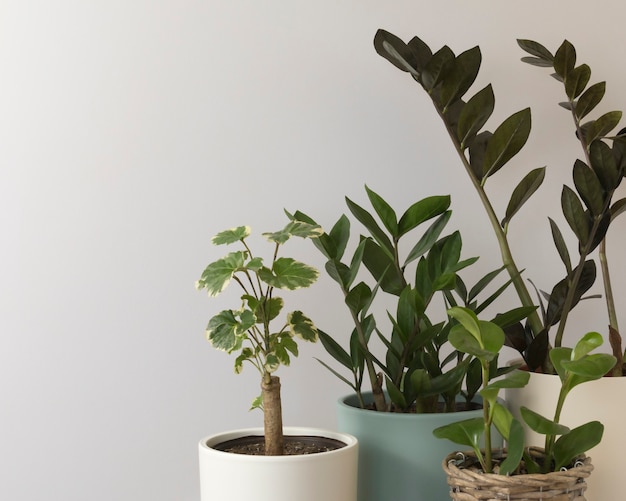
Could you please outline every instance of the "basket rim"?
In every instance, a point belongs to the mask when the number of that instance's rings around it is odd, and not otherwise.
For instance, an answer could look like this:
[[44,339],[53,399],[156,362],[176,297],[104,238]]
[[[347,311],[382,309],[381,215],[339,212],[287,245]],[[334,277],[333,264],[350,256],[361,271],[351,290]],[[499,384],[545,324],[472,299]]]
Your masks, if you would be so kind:
[[[582,479],[586,479],[591,473],[594,468],[590,457],[584,454],[579,455],[575,460],[574,465],[569,468],[554,472],[542,473],[526,473],[511,475],[503,475],[496,473],[485,473],[481,470],[465,468],[461,465],[456,465],[455,460],[460,453],[467,459],[477,459],[476,455],[474,451],[456,451],[447,455],[442,462],[442,466],[447,475],[452,477],[457,476],[473,477],[486,480],[496,478],[500,481],[507,478],[512,479],[516,478],[519,480],[522,478],[528,481],[553,481],[559,479],[571,478],[573,476]],[[534,457],[540,457],[544,455],[544,448],[531,446],[525,449]],[[506,448],[501,449],[495,449],[504,456],[506,456]]]

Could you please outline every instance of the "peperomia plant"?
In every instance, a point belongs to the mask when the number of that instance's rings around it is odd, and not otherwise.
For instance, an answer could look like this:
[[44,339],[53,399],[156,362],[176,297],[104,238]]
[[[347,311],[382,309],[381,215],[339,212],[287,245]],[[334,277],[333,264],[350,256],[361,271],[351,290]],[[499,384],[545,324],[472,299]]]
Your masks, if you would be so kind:
[[[542,308],[530,314],[525,329],[507,329],[507,343],[520,352],[532,370],[553,371],[548,354],[551,345],[560,346],[569,313],[585,296],[595,281],[597,267],[589,254],[602,243],[611,220],[626,208],[626,200],[613,202],[612,197],[624,174],[626,160],[623,134],[611,136],[621,117],[621,112],[609,112],[594,120],[582,121],[601,101],[604,95],[605,82],[589,85],[591,71],[587,65],[576,66],[575,48],[565,40],[554,56],[539,43],[520,39],[519,45],[531,55],[525,62],[554,68],[556,79],[563,83],[567,101],[564,106],[572,112],[575,132],[583,148],[584,160],[576,160],[573,170],[574,188],[564,186],[561,195],[562,211],[578,242],[578,260],[573,264],[561,232],[554,220],[550,218],[550,225],[557,250],[565,266],[565,277],[553,286],[550,293],[542,292],[537,295]],[[531,130],[531,113],[529,108],[516,112],[491,131],[484,129],[495,108],[494,92],[490,83],[470,97],[465,97],[476,79],[482,60],[479,46],[456,55],[447,45],[433,52],[428,45],[417,37],[406,43],[387,31],[379,30],[373,40],[376,51],[398,68],[410,74],[429,96],[447,131],[464,168],[481,201],[498,242],[503,264],[509,274],[522,305],[529,307],[535,303],[509,245],[508,232],[512,219],[542,184],[545,176],[545,166],[528,172],[513,190],[505,214],[498,216],[486,188],[487,181],[513,159],[525,145]],[[611,345],[618,361],[616,372],[621,373],[622,348],[611,299],[608,269],[601,254],[602,268],[609,308]],[[558,324],[553,343],[549,337],[549,329]]]
[[261,375],[261,395],[253,401],[252,408],[260,408],[264,411],[265,455],[282,455],[283,449],[282,412],[279,377],[274,374],[281,365],[289,366],[291,356],[298,356],[297,339],[313,342],[318,340],[318,333],[312,321],[299,310],[286,314],[284,320],[278,321],[284,305],[283,299],[275,294],[276,290],[294,290],[311,286],[318,279],[318,272],[315,268],[291,258],[278,255],[281,246],[292,237],[315,238],[323,233],[322,227],[299,221],[292,221],[281,231],[262,234],[274,247],[271,263],[265,266],[263,259],[253,254],[247,242],[250,232],[250,227],[242,226],[221,232],[212,238],[212,243],[218,245],[241,244],[242,249],[232,252],[208,265],[195,285],[200,290],[206,290],[210,297],[218,296],[233,280],[244,292],[235,308],[223,310],[210,319],[206,331],[207,338],[215,348],[230,353],[239,352],[235,362],[235,373],[241,373],[244,363],[249,363],[256,368]]
[[[343,214],[329,232],[320,236],[314,243],[327,259],[326,270],[340,287],[354,326],[346,351],[336,336],[319,331],[321,341],[327,351],[351,376],[351,381],[324,362],[320,362],[353,388],[362,407],[367,407],[361,390],[364,379],[369,379],[375,411],[436,412],[443,401],[445,411],[456,411],[457,397],[462,394],[469,405],[480,385],[480,372],[477,365],[457,352],[449,353],[447,337],[451,324],[446,321],[445,307],[460,304],[481,312],[505,290],[508,282],[480,302],[478,297],[493,281],[503,269],[489,273],[469,290],[457,272],[476,262],[477,258],[461,259],[462,236],[457,232],[440,237],[451,216],[449,196],[434,196],[425,198],[413,204],[398,218],[394,209],[377,193],[366,187],[366,192],[374,214],[346,197],[347,205],[354,218],[365,227],[368,235],[360,235],[354,252],[344,261],[351,234],[350,219]],[[535,307],[515,309],[493,320],[504,327],[520,323]],[[386,328],[373,310],[381,291],[388,297],[379,299],[384,303],[391,297],[395,309],[386,313]],[[421,225],[428,223],[428,227],[411,243],[405,241]],[[381,340],[384,357],[376,356],[379,348],[372,339]],[[369,283],[360,273],[363,264],[372,279]],[[298,212],[295,217],[315,224],[310,217]]]
[[500,327],[491,322],[479,320],[472,310],[461,307],[452,307],[448,313],[459,322],[451,331],[449,337],[450,343],[458,350],[478,359],[482,369],[483,417],[461,421],[437,428],[434,432],[435,436],[472,448],[484,472],[493,473],[496,462],[492,455],[491,440],[492,426],[507,440],[507,456],[498,465],[497,472],[504,475],[519,473],[522,464],[526,473],[545,473],[567,467],[579,456],[595,446],[601,441],[604,428],[598,421],[589,422],[572,429],[560,423],[561,412],[567,396],[578,385],[604,376],[615,365],[615,357],[608,354],[591,352],[602,344],[602,336],[595,332],[586,333],[576,344],[574,348],[555,348],[550,351],[551,361],[562,381],[553,419],[549,419],[525,407],[520,409],[523,420],[534,431],[545,436],[544,457],[540,463],[527,452],[522,425],[515,419],[507,408],[498,401],[499,391],[504,388],[521,388],[527,384],[530,374],[524,371],[518,371],[505,378],[491,381],[491,368],[504,343],[505,335]]

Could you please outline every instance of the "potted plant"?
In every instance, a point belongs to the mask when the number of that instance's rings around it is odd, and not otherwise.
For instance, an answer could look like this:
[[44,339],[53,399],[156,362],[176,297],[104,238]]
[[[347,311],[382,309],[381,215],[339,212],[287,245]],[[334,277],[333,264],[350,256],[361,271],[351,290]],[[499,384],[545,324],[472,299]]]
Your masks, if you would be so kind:
[[[548,219],[555,247],[564,267],[564,277],[545,293],[543,286],[530,293],[536,281],[524,278],[509,243],[508,234],[511,222],[520,209],[543,183],[545,168],[532,169],[515,186],[505,213],[497,215],[487,189],[489,178],[503,169],[524,146],[531,130],[531,113],[529,108],[517,112],[506,119],[491,132],[484,128],[494,109],[495,99],[492,87],[488,85],[470,97],[466,96],[478,73],[482,60],[479,47],[475,47],[456,56],[447,45],[434,52],[417,36],[407,43],[381,29],[373,39],[377,52],[398,68],[410,74],[430,98],[449,135],[466,173],[481,201],[498,242],[503,264],[510,276],[522,305],[540,304],[537,312],[529,314],[525,327],[505,328],[506,344],[518,350],[533,374],[525,389],[506,389],[506,399],[514,411],[524,404],[546,414],[560,387],[549,353],[552,347],[561,347],[570,312],[587,296],[596,278],[595,252],[599,261],[609,319],[608,337],[617,363],[610,371],[613,376],[622,376],[624,355],[612,293],[606,249],[606,236],[612,221],[626,209],[626,199],[614,200],[626,168],[624,129],[613,135],[622,113],[613,110],[592,120],[587,117],[602,102],[605,90],[605,82],[590,84],[591,70],[587,64],[576,64],[576,50],[570,42],[564,41],[554,55],[541,44],[528,40],[518,40],[518,44],[529,56],[522,58],[527,63],[552,69],[554,78],[562,84],[566,100],[560,105],[571,114],[575,134],[581,146],[582,158],[575,159],[572,171],[573,187],[563,186],[561,190],[562,215],[571,231],[570,237],[562,231],[554,218]],[[598,470],[589,486],[594,498],[603,499],[610,497],[619,476],[617,461],[625,445],[622,438],[620,417],[626,409],[615,409],[616,399],[606,406],[606,396],[622,393],[626,378],[616,377],[597,380],[580,389],[568,401],[564,409],[568,422],[580,423],[589,418],[590,411],[597,414],[605,425],[607,438],[594,453]],[[573,238],[577,254],[571,253],[567,241]],[[554,337],[549,331],[556,328]]]
[[202,439],[199,444],[201,494],[204,501],[215,500],[243,501],[256,500],[326,500],[341,501],[356,500],[357,441],[350,435],[305,428],[283,428],[279,377],[275,374],[280,365],[289,365],[292,357],[298,355],[298,340],[313,342],[318,339],[318,333],[312,321],[299,310],[282,315],[284,300],[277,294],[281,290],[292,290],[308,287],[317,280],[317,269],[291,258],[278,255],[282,247],[291,237],[316,238],[322,233],[321,227],[298,221],[291,221],[281,231],[262,234],[274,246],[271,261],[267,266],[261,257],[253,254],[248,242],[250,227],[242,226],[221,232],[211,239],[214,245],[240,244],[241,248],[209,264],[196,285],[199,290],[205,290],[211,297],[219,295],[232,281],[243,291],[234,308],[221,311],[209,319],[206,337],[216,349],[236,354],[235,372],[240,373],[246,363],[256,368],[261,377],[261,395],[254,400],[251,408],[263,409],[264,428],[223,433]]
[[[542,499],[585,500],[586,481],[592,470],[591,460],[583,454],[600,442],[605,427],[598,421],[592,421],[571,429],[561,423],[561,413],[567,396],[578,385],[601,378],[615,365],[616,359],[611,354],[590,353],[602,344],[602,336],[595,332],[587,333],[578,341],[573,349],[560,347],[550,350],[550,359],[557,372],[560,383],[558,398],[553,404],[555,408],[553,420],[525,407],[520,409],[524,421],[534,431],[545,436],[544,448],[525,447],[523,425],[496,399],[502,388],[523,387],[530,377],[529,372],[518,371],[513,376],[492,382],[490,375],[492,365],[505,342],[505,334],[499,326],[491,322],[481,321],[470,309],[459,307],[449,309],[449,314],[460,322],[451,331],[449,339],[454,348],[480,360],[482,376],[483,417],[453,423],[434,430],[435,435],[472,448],[469,452],[451,454],[444,459],[443,468],[447,473],[451,499],[470,501],[482,499],[508,499],[513,500]],[[490,445],[493,425],[507,441],[507,450],[493,450]],[[479,439],[484,436],[484,450]]]
[[[326,258],[326,270],[339,287],[354,327],[351,334],[344,337],[319,330],[320,339],[336,365],[320,362],[351,387],[354,392],[338,401],[338,428],[357,436],[359,443],[359,501],[374,501],[411,499],[428,501],[441,498],[448,491],[444,474],[432,458],[443,455],[452,450],[454,444],[437,441],[432,434],[434,428],[458,419],[458,412],[469,417],[482,414],[475,397],[480,384],[480,368],[477,362],[449,349],[447,335],[456,320],[448,321],[445,307],[460,304],[480,313],[493,302],[508,285],[504,284],[484,300],[478,298],[501,272],[501,268],[488,274],[472,287],[467,286],[458,273],[474,263],[478,258],[462,259],[462,241],[459,231],[441,237],[451,215],[449,195],[428,197],[413,204],[399,217],[391,206],[377,193],[366,187],[367,195],[373,209],[372,213],[347,197],[346,202],[353,217],[363,225],[368,234],[358,236],[358,244],[351,241],[351,221],[343,214],[329,231],[312,241]],[[506,328],[519,322],[534,308],[521,307],[496,317],[493,321]],[[315,224],[314,220],[299,211],[293,217]],[[416,234],[418,227],[427,224],[426,230]],[[392,307],[387,313],[379,306]],[[352,242],[353,252],[346,256]],[[360,273],[363,266],[368,274]],[[411,243],[404,240],[414,237]]]

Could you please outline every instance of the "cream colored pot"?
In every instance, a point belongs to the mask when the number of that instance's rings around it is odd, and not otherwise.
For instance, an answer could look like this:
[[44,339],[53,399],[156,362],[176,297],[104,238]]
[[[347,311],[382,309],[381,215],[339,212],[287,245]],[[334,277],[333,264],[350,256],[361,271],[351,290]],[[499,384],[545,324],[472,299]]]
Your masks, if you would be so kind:
[[[561,423],[571,428],[596,419],[605,425],[604,435],[601,443],[586,453],[592,458],[595,470],[588,480],[588,488],[586,496],[588,501],[605,501],[618,498],[624,486],[624,455],[626,451],[626,377],[617,378],[607,377],[578,386],[571,391],[566,400],[561,419]],[[505,399],[512,413],[521,421],[519,410],[520,406],[525,406],[549,418],[553,418],[560,385],[559,376],[532,373],[528,385],[520,389],[506,389]],[[530,444],[543,447],[543,437],[527,429],[526,436]]]

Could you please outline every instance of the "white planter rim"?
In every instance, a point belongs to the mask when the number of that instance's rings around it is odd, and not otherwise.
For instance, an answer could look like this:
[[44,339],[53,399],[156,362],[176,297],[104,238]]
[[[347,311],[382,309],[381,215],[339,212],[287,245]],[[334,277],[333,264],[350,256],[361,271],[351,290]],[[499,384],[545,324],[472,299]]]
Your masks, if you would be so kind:
[[317,436],[332,439],[344,443],[345,446],[337,449],[313,454],[297,455],[271,456],[236,454],[218,450],[213,448],[213,446],[224,442],[246,436],[263,436],[263,428],[247,428],[228,431],[217,433],[203,438],[199,443],[199,447],[201,452],[219,455],[223,455],[224,459],[236,457],[238,461],[247,461],[275,463],[298,461],[309,461],[313,458],[318,458],[322,456],[336,455],[343,453],[348,449],[357,447],[357,438],[347,433],[342,433],[330,430],[306,427],[284,427],[283,431],[285,436]]

